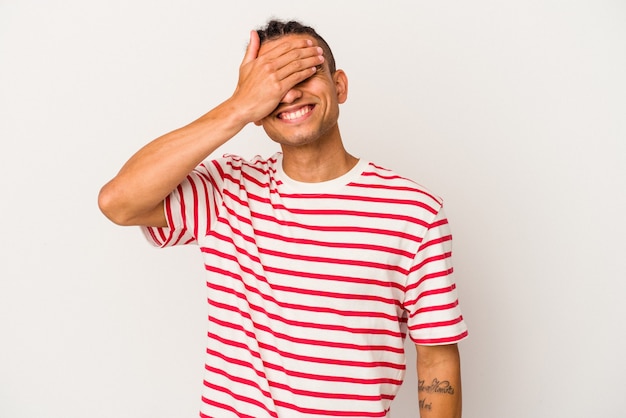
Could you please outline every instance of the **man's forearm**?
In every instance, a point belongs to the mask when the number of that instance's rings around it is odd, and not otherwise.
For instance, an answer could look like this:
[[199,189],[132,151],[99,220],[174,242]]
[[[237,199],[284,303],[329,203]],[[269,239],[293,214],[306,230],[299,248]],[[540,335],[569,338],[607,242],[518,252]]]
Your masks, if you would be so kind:
[[110,219],[121,224],[134,224],[135,217],[161,204],[162,200],[204,159],[219,146],[231,138],[246,125],[232,117],[234,111],[229,107],[229,103],[225,102],[197,120],[188,125],[164,135],[149,143],[132,156],[115,177],[102,188],[99,199],[100,208]]
[[417,368],[418,382],[418,404],[421,418],[461,418],[462,400],[460,365],[460,357],[456,344],[447,346],[428,347],[418,346]]

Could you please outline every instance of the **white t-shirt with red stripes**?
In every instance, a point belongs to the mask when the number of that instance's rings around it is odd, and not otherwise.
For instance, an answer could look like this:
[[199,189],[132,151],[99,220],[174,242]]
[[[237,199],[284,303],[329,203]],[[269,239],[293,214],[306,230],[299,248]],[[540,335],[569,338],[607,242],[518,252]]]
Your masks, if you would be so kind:
[[350,171],[337,179],[319,183],[303,183],[292,180],[282,170],[281,152],[266,160],[258,157],[248,161],[233,155],[200,164],[164,202],[169,228],[142,228],[154,245],[197,244],[202,251],[207,272],[208,328],[205,374],[200,417],[242,417],[257,418],[276,417],[386,417],[405,374],[404,337],[408,334],[415,343],[429,345],[456,343],[468,334],[458,304],[451,261],[451,235],[441,200],[411,180],[362,160]]

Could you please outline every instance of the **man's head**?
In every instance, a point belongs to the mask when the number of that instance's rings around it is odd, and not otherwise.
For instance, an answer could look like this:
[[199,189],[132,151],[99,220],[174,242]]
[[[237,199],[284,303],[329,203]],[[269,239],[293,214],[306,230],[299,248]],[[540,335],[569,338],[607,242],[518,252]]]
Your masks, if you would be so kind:
[[324,56],[331,74],[335,73],[336,69],[335,59],[328,44],[312,27],[306,26],[296,21],[290,21],[286,22],[275,20],[270,20],[264,28],[257,29],[261,44],[267,41],[273,40],[287,35],[302,34],[307,34],[317,40],[319,45],[324,51]]
[[302,48],[305,40],[310,41],[308,47],[318,47],[322,49],[324,62],[316,66],[314,72],[309,72],[309,76],[291,87],[280,100],[276,108],[269,114],[254,123],[262,126],[269,137],[283,147],[283,153],[289,147],[296,147],[313,144],[335,144],[332,146],[341,146],[341,138],[337,124],[339,113],[339,104],[344,103],[347,98],[347,78],[343,70],[337,69],[328,45],[314,29],[296,22],[283,22],[272,20],[264,28],[256,31],[259,37],[258,58],[277,50],[285,56],[293,58],[294,54],[290,54],[286,47]]

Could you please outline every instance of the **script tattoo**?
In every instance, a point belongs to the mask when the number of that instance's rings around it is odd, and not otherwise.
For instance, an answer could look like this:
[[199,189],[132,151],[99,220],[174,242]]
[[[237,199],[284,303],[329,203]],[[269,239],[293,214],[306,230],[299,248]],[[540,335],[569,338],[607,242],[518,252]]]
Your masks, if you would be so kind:
[[432,410],[432,403],[427,403],[427,399],[425,398],[423,399],[419,399],[419,409],[422,410]]
[[452,395],[456,392],[449,381],[440,381],[435,377],[430,385],[426,385],[424,380],[418,380],[418,392],[423,392],[433,394],[447,394]]

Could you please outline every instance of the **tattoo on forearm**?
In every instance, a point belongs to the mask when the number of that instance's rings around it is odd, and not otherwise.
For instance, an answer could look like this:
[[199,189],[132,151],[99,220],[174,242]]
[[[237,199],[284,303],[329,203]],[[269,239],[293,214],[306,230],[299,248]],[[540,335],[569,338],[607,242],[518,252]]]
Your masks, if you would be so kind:
[[422,410],[432,410],[432,404],[431,402],[427,402],[427,398],[423,398],[425,399],[419,399],[419,409]]
[[435,377],[430,385],[426,385],[424,380],[418,380],[418,392],[423,392],[433,394],[443,394],[454,395],[455,391],[453,387],[448,380],[440,381]]

